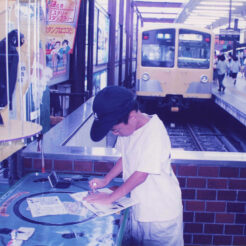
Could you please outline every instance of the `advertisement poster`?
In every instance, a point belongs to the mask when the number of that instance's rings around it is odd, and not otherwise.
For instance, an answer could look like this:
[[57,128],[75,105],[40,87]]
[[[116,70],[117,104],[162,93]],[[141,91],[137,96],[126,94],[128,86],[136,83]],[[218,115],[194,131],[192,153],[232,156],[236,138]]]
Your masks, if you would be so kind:
[[98,72],[93,74],[93,95],[95,95],[101,90],[107,86],[107,72],[105,69],[104,71]]
[[47,11],[46,20],[46,62],[47,66],[51,68],[53,72],[51,80],[49,84],[50,85],[68,80],[69,76],[69,54],[73,53],[74,44],[77,25],[78,18],[80,6],[80,0],[46,0],[46,13]]
[[108,62],[109,43],[109,18],[104,14],[100,11],[99,12],[99,17],[98,26],[98,30],[97,28],[98,33],[97,54],[97,64],[104,64]]
[[118,25],[115,31],[115,61],[119,61],[120,44],[120,26]]
[[228,47],[228,46],[232,48],[233,46],[233,41],[229,41],[221,40],[219,39],[219,35],[215,35],[215,50],[220,51],[224,49],[227,49]]

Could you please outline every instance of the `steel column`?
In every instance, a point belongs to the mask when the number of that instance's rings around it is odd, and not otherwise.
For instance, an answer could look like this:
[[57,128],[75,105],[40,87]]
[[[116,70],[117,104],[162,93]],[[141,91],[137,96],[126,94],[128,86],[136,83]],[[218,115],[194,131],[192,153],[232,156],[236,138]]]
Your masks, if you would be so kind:
[[108,3],[109,15],[110,21],[109,40],[109,44],[110,44],[109,49],[109,53],[108,72],[108,82],[107,80],[108,85],[112,85],[116,84],[114,80],[115,80],[115,36],[116,18],[116,1],[109,1]]
[[[77,27],[75,40],[74,51],[72,55],[71,54],[70,65],[70,70],[71,92],[74,93],[81,93],[81,95],[85,95],[85,46],[86,40],[85,42],[86,32],[86,15],[87,1],[81,1]],[[69,111],[71,112],[73,111],[84,102],[84,96],[79,97],[77,96],[75,97],[70,97],[70,106]]]
[[93,96],[92,95],[93,85],[93,48],[94,30],[94,18],[95,4],[95,0],[89,0],[89,19],[88,38],[88,54],[87,73],[87,89],[89,93],[89,97]]
[[125,14],[126,19],[125,24],[126,22],[126,50],[125,67],[125,76],[124,85],[125,87],[129,87],[129,47],[130,49],[129,45],[130,33],[129,34],[130,26],[130,1],[132,0],[126,0],[126,16]]
[[123,49],[123,31],[124,15],[124,0],[120,0],[120,9],[121,11],[119,13],[119,22],[120,28],[119,32],[120,30],[119,36],[120,34],[120,39],[119,56],[119,73],[118,84],[121,85],[122,85],[122,61],[123,55],[122,57]]

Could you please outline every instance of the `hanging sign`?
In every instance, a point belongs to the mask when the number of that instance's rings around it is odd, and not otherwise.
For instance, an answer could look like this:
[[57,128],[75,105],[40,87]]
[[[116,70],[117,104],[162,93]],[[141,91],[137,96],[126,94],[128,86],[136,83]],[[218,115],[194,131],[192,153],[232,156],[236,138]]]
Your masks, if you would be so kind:
[[63,82],[69,79],[69,61],[70,57],[69,54],[73,53],[74,42],[75,38],[78,18],[80,6],[80,0],[46,0],[46,59],[46,66],[52,69],[52,77],[50,81],[49,80],[49,85],[53,85],[57,83]]
[[238,28],[237,30],[231,29],[220,29],[220,33],[219,38],[220,40],[231,41],[239,41],[240,39],[240,31]]
[[46,51],[47,54],[51,53],[54,49],[63,53],[72,53],[73,51],[74,42],[76,31],[79,12],[80,6],[80,0],[46,0],[46,7],[47,11],[46,22],[46,32],[47,36]]

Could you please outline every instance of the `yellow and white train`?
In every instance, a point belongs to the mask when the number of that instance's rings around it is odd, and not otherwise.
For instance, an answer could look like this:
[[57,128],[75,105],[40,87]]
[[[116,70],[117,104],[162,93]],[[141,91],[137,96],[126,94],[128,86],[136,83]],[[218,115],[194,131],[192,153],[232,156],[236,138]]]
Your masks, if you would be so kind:
[[138,40],[138,56],[136,90],[137,95],[140,101],[145,99],[152,100],[156,100],[160,105],[169,107],[173,111],[177,111],[181,108],[189,107],[190,102],[196,100],[208,100],[212,97],[211,93],[213,78],[214,41],[214,35],[211,31],[206,29],[189,27],[179,24],[166,24],[158,28],[144,28],[140,30]]

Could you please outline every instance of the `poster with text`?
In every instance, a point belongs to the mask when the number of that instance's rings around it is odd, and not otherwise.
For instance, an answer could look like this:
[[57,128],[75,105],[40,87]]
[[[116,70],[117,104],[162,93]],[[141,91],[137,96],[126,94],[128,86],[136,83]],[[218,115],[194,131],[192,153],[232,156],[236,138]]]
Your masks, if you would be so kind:
[[73,53],[73,50],[76,32],[78,18],[80,6],[80,0],[46,0],[46,13],[47,11],[46,20],[46,62],[47,66],[51,68],[53,72],[52,77],[50,83],[53,84],[65,81],[69,79],[69,54]]
[[97,33],[98,31],[97,38],[97,64],[104,64],[108,62],[109,44],[109,18],[105,14],[100,11],[99,12],[99,17],[98,26]]

